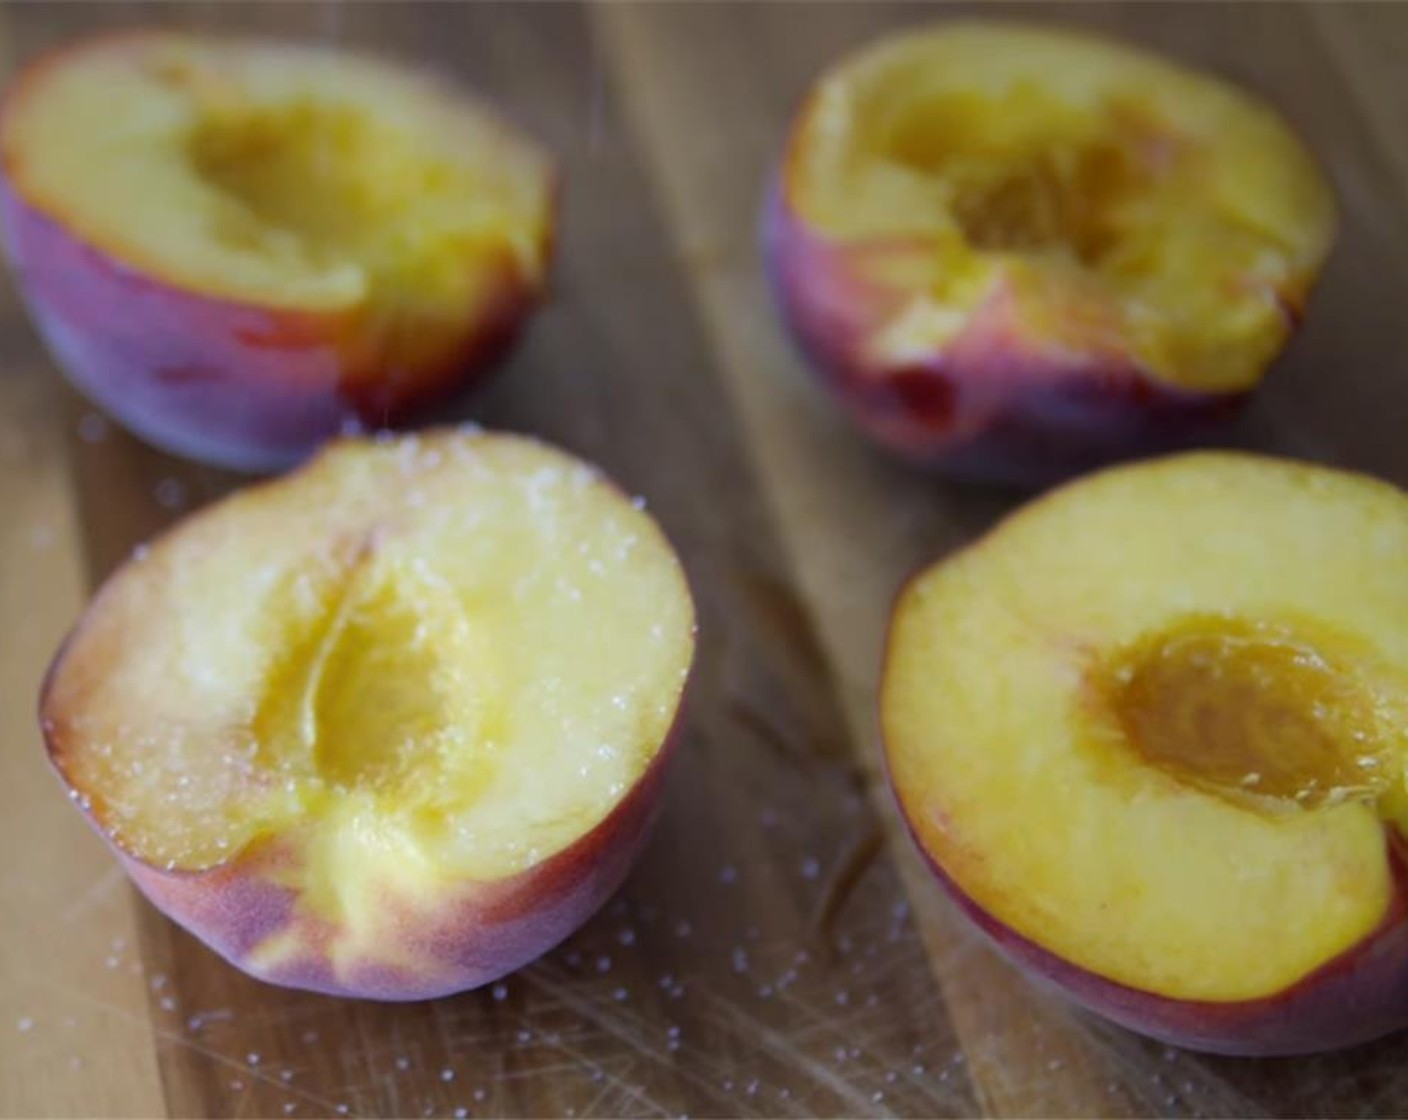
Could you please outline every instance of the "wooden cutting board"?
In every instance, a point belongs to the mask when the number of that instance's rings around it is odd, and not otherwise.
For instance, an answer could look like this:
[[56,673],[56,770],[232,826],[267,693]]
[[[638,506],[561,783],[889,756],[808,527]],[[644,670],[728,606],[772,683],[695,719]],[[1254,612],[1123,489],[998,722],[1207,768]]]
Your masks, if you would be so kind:
[[[975,939],[935,890],[901,831],[881,780],[872,718],[880,638],[892,595],[906,571],[973,538],[1014,505],[1016,497],[920,477],[870,450],[804,376],[776,325],[755,254],[755,214],[791,108],[818,67],[872,33],[954,11],[874,4],[727,6],[198,5],[0,8],[0,48],[6,72],[39,49],[95,28],[150,24],[286,33],[381,49],[457,71],[510,107],[560,153],[566,168],[565,222],[554,298],[503,375],[465,411],[490,425],[539,433],[595,460],[648,500],[687,558],[701,603],[702,637],[693,715],[662,821],[644,860],[614,903],[555,953],[490,990],[407,1007],[348,1002],[269,988],[239,975],[135,897],[45,770],[32,714],[39,675],[91,586],[153,531],[241,482],[155,453],[110,426],[62,384],[8,287],[0,304],[0,992],[0,1114],[347,1115],[1358,1115],[1408,1112],[1408,1037],[1317,1059],[1252,1061],[1208,1058],[1165,1048],[1098,1022],[1033,989]],[[1036,15],[1118,31],[1265,92],[1296,124],[1332,173],[1345,210],[1341,242],[1304,329],[1239,428],[1239,443],[1408,478],[1408,7],[1041,6]]]

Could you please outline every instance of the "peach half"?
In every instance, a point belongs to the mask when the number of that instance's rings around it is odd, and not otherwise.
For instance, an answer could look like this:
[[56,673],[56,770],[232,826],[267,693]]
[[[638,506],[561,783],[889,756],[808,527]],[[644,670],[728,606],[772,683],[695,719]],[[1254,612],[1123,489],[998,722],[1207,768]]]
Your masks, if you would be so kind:
[[310,46],[143,32],[93,38],[45,56],[22,71],[0,105],[0,216],[7,252],[34,320],[56,360],[87,396],[148,442],[180,454],[241,470],[288,466],[340,430],[391,425],[474,380],[504,351],[543,291],[552,235],[555,174],[539,146],[471,98],[440,81],[360,56]]
[[1368,477],[1246,454],[1194,453],[1098,473],[1028,505],[977,544],[917,575],[901,594],[893,618],[882,688],[881,717],[891,782],[917,843],[960,906],[1018,963],[1088,1007],[1142,1033],[1195,1049],[1254,1054],[1306,1052],[1357,1043],[1408,1025],[1408,910],[1403,853],[1408,811],[1408,494]]
[[998,23],[953,23],[893,36],[846,58],[820,78],[793,124],[764,220],[764,250],[781,310],[805,356],[864,431],[910,460],[970,476],[1023,483],[1048,480],[1114,458],[1183,444],[1211,432],[1255,385],[1294,327],[1332,241],[1336,215],[1330,190],[1306,151],[1274,113],[1251,96],[1132,48],[1067,32]]
[[652,519],[584,462],[525,438],[442,431],[398,441],[338,440],[295,474],[242,492],[188,518],[111,576],[58,654],[42,691],[41,721],[51,761],[75,800],[152,903],[240,968],[267,982],[386,1001],[426,998],[482,985],[538,957],[582,924],[620,884],[642,844],[655,809],[694,646],[694,605],[676,555]]

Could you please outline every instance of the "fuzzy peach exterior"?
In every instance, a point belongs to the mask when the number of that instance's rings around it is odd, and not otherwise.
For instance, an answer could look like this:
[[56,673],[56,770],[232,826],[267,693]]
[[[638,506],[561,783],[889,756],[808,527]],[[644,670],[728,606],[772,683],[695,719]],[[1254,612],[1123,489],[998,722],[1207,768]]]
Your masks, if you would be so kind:
[[1293,1056],[1359,1045],[1408,1028],[1408,903],[1403,892],[1403,867],[1395,861],[1398,890],[1380,928],[1369,939],[1312,972],[1290,988],[1260,1000],[1228,1003],[1180,1000],[1120,984],[1056,956],[988,914],[949,877],[914,836],[939,883],[967,917],[1003,955],[1037,983],[1130,1030],[1186,1049],[1235,1056]]
[[342,430],[391,425],[479,380],[510,347],[542,293],[506,254],[474,264],[484,270],[482,303],[467,309],[458,329],[437,339],[421,339],[402,365],[395,354],[367,353],[362,311],[306,312],[232,302],[186,290],[132,268],[71,235],[60,217],[23,198],[8,175],[0,183],[0,223],[9,260],[30,313],[57,364],[87,397],[144,440],[176,454],[240,470],[267,471],[289,466]]
[[493,982],[544,955],[578,929],[616,893],[640,855],[659,812],[670,763],[680,737],[686,698],[682,694],[673,729],[635,785],[589,833],[540,863],[501,881],[445,881],[443,892],[430,896],[410,891],[392,875],[370,885],[377,907],[360,914],[356,940],[367,951],[349,954],[338,949],[351,930],[308,911],[296,886],[302,872],[304,837],[296,833],[268,839],[219,866],[194,873],[164,869],[138,859],[115,843],[65,776],[45,713],[50,682],[62,666],[62,648],[50,669],[39,707],[51,765],[93,828],[113,850],[126,874],[153,906],[240,970],[272,984],[331,995],[386,1001],[416,1001],[471,990]]
[[933,250],[918,238],[847,244],[811,227],[787,196],[784,174],[770,191],[763,220],[763,252],[778,307],[807,364],[866,434],[907,461],[962,477],[1023,485],[1047,483],[1120,458],[1176,449],[1203,440],[1237,414],[1250,391],[1194,393],[1150,377],[1113,345],[1073,350],[1026,320],[1011,284],[995,286],[950,340],[925,355],[897,361],[876,349],[876,341],[913,296],[912,288],[885,279],[923,265]]

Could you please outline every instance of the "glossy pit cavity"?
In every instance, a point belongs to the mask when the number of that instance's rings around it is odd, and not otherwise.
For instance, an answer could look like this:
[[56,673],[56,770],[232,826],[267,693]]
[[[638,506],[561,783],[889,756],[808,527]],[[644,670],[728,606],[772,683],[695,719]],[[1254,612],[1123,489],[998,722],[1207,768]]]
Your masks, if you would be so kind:
[[484,745],[493,738],[487,711],[494,676],[485,633],[478,631],[448,584],[425,566],[396,557],[378,530],[370,532],[344,575],[325,590],[322,614],[293,643],[285,659],[271,675],[253,730],[267,764],[301,756],[325,786],[343,793],[362,790],[406,805],[454,773],[457,800],[466,807],[490,775],[492,753]]
[[956,94],[922,100],[906,108],[883,147],[890,160],[943,184],[951,212],[970,247],[981,252],[1058,253],[1087,266],[1097,267],[1122,235],[1126,205],[1152,190],[1161,171],[1166,171],[1176,149],[1146,128],[1142,137],[1133,128],[1137,113],[1112,113],[1108,123],[1077,116],[1026,90],[1001,98]]
[[1287,629],[1212,617],[1188,619],[1144,642],[1114,669],[1112,703],[1126,743],[1147,763],[1189,785],[1235,803],[1267,812],[1317,808],[1347,801],[1374,801],[1390,787],[1393,739],[1386,722],[1385,703],[1359,672],[1310,636]]

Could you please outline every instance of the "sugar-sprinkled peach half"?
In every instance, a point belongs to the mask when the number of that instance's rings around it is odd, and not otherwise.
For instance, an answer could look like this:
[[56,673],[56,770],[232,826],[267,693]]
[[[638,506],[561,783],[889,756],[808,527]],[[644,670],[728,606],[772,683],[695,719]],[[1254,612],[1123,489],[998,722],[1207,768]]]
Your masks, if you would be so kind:
[[440,430],[416,439],[338,441],[293,475],[234,495],[182,522],[109,578],[59,653],[44,688],[40,713],[51,759],[62,780],[143,891],[160,908],[242,969],[275,983],[377,999],[414,999],[478,986],[536,958],[579,926],[619,884],[640,847],[656,804],[694,646],[693,603],[678,559],[651,516],[582,461],[527,438]]

